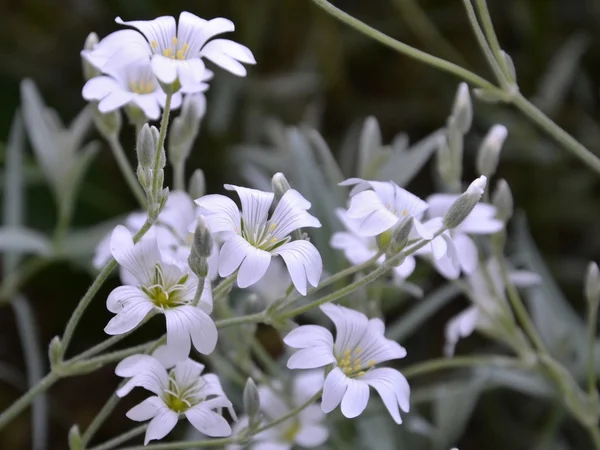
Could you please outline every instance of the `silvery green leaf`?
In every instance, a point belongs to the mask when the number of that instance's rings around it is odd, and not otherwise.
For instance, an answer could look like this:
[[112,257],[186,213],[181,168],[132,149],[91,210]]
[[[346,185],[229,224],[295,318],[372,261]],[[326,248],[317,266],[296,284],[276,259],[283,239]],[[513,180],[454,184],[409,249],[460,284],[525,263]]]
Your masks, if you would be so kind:
[[71,122],[67,131],[69,138],[68,146],[74,151],[80,148],[83,141],[90,129],[93,123],[93,111],[92,106],[88,103]]
[[551,115],[558,110],[563,103],[566,95],[573,81],[574,77],[577,73],[581,58],[589,46],[589,38],[582,34],[577,33],[569,37],[565,43],[554,54],[546,72],[539,85],[534,102],[538,107],[548,114]]
[[409,145],[409,138],[408,134],[404,132],[400,132],[393,138],[391,146],[392,146],[392,151],[396,153],[400,153],[408,149]]
[[370,179],[367,168],[369,168],[371,162],[379,151],[382,145],[381,131],[377,119],[371,116],[365,120],[360,136],[358,148],[358,171],[357,173],[360,178]]
[[342,190],[337,188],[339,183],[345,179],[328,145],[319,132],[314,129],[307,129],[305,132],[310,142],[316,158],[320,163],[324,174],[330,185],[333,192],[337,193],[338,204],[342,205],[344,201],[343,197]]
[[81,261],[83,265],[89,266],[91,259],[95,252],[97,246],[100,241],[109,235],[116,226],[124,222],[124,217],[118,217],[86,228],[73,230],[66,234],[62,242],[61,254],[65,256],[70,260],[77,261]]
[[468,423],[479,398],[483,386],[483,382],[481,378],[477,377],[470,380],[465,381],[461,387],[455,386],[451,389],[445,385],[439,385],[436,390],[437,395],[433,404],[433,412],[434,422],[437,429],[436,438],[439,448],[449,448],[463,433]]
[[5,226],[19,226],[22,220],[23,196],[23,157],[25,141],[25,132],[22,118],[18,111],[13,120],[6,149],[6,157],[4,187],[4,195],[3,214]]
[[503,387],[526,394],[531,396],[543,398],[552,398],[555,394],[555,387],[550,383],[546,377],[537,372],[518,369],[511,369],[499,367],[489,368],[491,367],[479,367],[473,370],[478,375],[486,380],[486,389],[490,389]]
[[73,158],[72,162],[59,186],[60,199],[64,207],[72,207],[74,201],[79,189],[80,184],[93,159],[97,153],[100,147],[98,141],[92,141],[82,148]]
[[207,125],[209,130],[214,134],[222,134],[229,129],[231,121],[238,107],[238,102],[243,85],[241,80],[236,77],[217,77],[212,83],[211,92],[212,96],[211,111],[207,118]]
[[47,237],[37,231],[22,227],[0,227],[0,252],[12,252],[43,255],[50,255],[53,251],[51,242]]
[[460,293],[460,289],[454,284],[448,283],[430,293],[416,303],[415,306],[387,327],[386,336],[390,339],[397,341],[403,341],[419,328],[423,324],[451,300]]
[[[392,180],[400,186],[406,186],[419,172],[435,152],[439,144],[439,140],[443,135],[443,130],[437,130],[416,143],[409,148],[405,150],[400,147],[393,146],[394,151],[387,164],[383,165],[377,175],[377,179],[382,180]],[[400,151],[396,150],[399,148],[403,149]]]
[[357,143],[360,138],[363,122],[356,120],[351,125],[345,134],[338,154],[339,165],[346,178],[357,175],[356,162]]

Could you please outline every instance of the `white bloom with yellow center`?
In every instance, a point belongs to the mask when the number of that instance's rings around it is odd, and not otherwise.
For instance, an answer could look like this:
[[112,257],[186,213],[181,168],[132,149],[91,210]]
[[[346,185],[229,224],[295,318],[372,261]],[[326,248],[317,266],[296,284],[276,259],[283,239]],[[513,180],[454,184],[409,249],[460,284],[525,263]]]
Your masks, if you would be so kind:
[[307,212],[311,205],[301,194],[292,189],[288,190],[279,201],[270,218],[267,218],[274,199],[273,193],[225,184],[225,189],[237,191],[241,201],[241,214],[237,205],[229,198],[220,194],[207,195],[196,200],[212,232],[220,234],[224,241],[219,254],[219,276],[226,277],[237,271],[237,282],[240,289],[253,285],[264,276],[271,263],[272,256],[279,255],[284,260],[294,285],[300,294],[307,295],[307,283],[317,287],[322,271],[322,259],[316,247],[306,240],[291,241],[290,233],[300,228],[321,226],[319,220]]
[[[83,98],[89,101],[98,101],[98,108],[100,112],[107,113],[125,106],[134,106],[140,109],[148,119],[157,120],[160,116],[161,108],[165,105],[166,95],[162,90],[156,78],[148,61],[138,60],[116,68],[106,68],[106,75],[94,77],[87,81],[82,90]],[[182,99],[180,93],[175,93],[171,102],[172,110],[180,107]]]
[[188,357],[191,347],[191,342],[200,353],[209,354],[214,350],[217,340],[217,329],[209,315],[212,310],[212,296],[210,280],[206,278],[201,297],[197,305],[193,304],[198,284],[198,280],[187,265],[164,259],[159,250],[155,237],[142,240],[135,245],[129,231],[119,224],[111,235],[110,248],[113,257],[130,275],[136,283],[115,288],[107,298],[107,309],[116,314],[105,327],[105,332],[113,336],[134,330],[151,311],[164,314],[166,321],[167,347],[177,360],[182,360]]
[[120,18],[116,19],[117,23],[137,28],[138,32],[131,30],[121,30],[111,34],[98,43],[88,57],[92,63],[103,70],[107,67],[118,66],[133,60],[142,59],[150,59],[155,74],[161,82],[171,84],[178,80],[184,93],[198,92],[206,89],[205,81],[210,78],[202,58],[206,58],[225,69],[239,76],[246,76],[246,69],[241,63],[252,64],[256,62],[252,53],[247,47],[227,39],[211,39],[218,34],[234,31],[235,27],[230,20],[223,18],[204,20],[188,12],[181,12],[178,23],[173,16],[164,16],[148,21],[124,21]]
[[290,357],[287,366],[291,369],[311,369],[327,366],[331,368],[325,379],[321,406],[324,413],[329,413],[341,404],[342,414],[348,418],[354,418],[361,414],[367,406],[370,394],[370,386],[376,390],[396,423],[402,423],[399,407],[404,413],[409,411],[410,388],[406,379],[399,371],[389,368],[374,368],[377,364],[406,356],[406,350],[397,343],[384,337],[385,325],[380,319],[369,319],[363,314],[351,309],[327,303],[320,308],[334,322],[336,329],[335,341],[330,331],[323,327],[315,325],[304,325],[293,330],[284,338],[284,342],[291,347],[300,349]]
[[222,408],[228,408],[232,416],[236,417],[231,403],[226,396],[217,376],[213,374],[201,375],[205,366],[188,358],[174,365],[165,363],[162,359],[158,359],[156,355],[134,355],[125,359],[118,364],[115,371],[117,375],[130,379],[116,392],[119,397],[126,396],[134,387],[142,387],[154,394],[127,412],[127,417],[136,421],[145,421],[150,420],[146,432],[144,444],[164,437],[173,429],[180,418],[184,417],[200,432],[211,437],[223,437],[231,435],[231,427],[221,414]]

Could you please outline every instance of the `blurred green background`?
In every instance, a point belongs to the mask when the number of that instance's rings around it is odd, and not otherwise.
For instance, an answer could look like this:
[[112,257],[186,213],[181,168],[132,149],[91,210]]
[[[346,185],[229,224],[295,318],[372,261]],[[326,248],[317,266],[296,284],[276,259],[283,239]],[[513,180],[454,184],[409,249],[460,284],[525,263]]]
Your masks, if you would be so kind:
[[[458,80],[406,58],[336,22],[308,0],[120,0],[23,0],[0,3],[0,141],[5,141],[13,114],[19,104],[19,81],[26,77],[35,80],[47,104],[57,109],[66,123],[86,104],[80,96],[82,81],[79,52],[90,30],[102,37],[118,28],[113,18],[148,19],[187,10],[205,18],[230,17],[237,26],[232,38],[251,48],[258,63],[243,80],[219,71],[208,95],[208,113],[187,169],[202,167],[211,192],[220,191],[223,182],[241,182],[230,157],[236,144],[264,144],[264,118],[275,118],[290,126],[306,122],[318,128],[335,152],[340,148],[349,130],[355,130],[369,114],[378,117],[386,143],[397,133],[405,130],[412,142],[443,126],[450,110]],[[600,257],[600,179],[508,107],[475,102],[475,122],[467,141],[465,179],[472,178],[476,146],[491,124],[504,123],[509,132],[498,174],[509,181],[518,207],[525,213],[535,241],[575,310],[584,311],[581,288],[586,262]],[[502,46],[514,59],[521,91],[595,153],[600,153],[599,97],[600,67],[600,3],[596,0],[488,0]],[[395,38],[468,67],[491,80],[459,0],[338,0],[335,5]],[[459,444],[460,450],[513,448],[534,449],[539,437],[557,413],[556,405],[531,401],[524,395],[497,391],[484,394]],[[88,272],[76,265],[60,263],[45,270],[24,289],[36,309],[43,344],[60,332],[91,279]],[[112,366],[93,374],[62,381],[51,392],[52,421],[49,449],[66,449],[66,433],[73,422],[85,426],[117,385]],[[83,227],[127,213],[137,207],[105,143],[83,184],[74,223]],[[461,300],[445,308],[404,344],[414,361],[441,356],[444,321],[467,304]],[[27,225],[51,233],[55,218],[54,201],[42,180],[34,176],[28,192]],[[112,278],[85,316],[71,351],[77,352],[101,340],[102,329],[110,316],[102,300],[118,282]],[[23,363],[12,311],[5,307],[0,312],[0,360],[22,372]],[[1,449],[29,449],[29,416],[24,414],[0,434]],[[98,435],[100,442],[128,428],[124,413],[136,400],[126,399]],[[435,164],[428,164],[408,188],[423,197],[432,191],[431,174]],[[577,450],[587,445],[578,426],[561,418],[561,433]],[[0,410],[16,399],[20,391],[0,381]],[[134,130],[124,127],[121,138],[133,161]],[[144,341],[145,329],[128,342]],[[518,424],[518,436],[506,437]]]

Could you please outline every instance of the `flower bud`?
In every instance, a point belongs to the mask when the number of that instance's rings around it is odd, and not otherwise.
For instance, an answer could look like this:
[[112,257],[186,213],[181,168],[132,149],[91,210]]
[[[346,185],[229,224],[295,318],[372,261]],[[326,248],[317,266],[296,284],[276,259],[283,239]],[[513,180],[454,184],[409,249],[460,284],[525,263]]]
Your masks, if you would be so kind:
[[517,80],[516,69],[513,61],[511,57],[504,50],[500,50],[500,53],[504,61],[503,61],[506,68],[508,72],[508,74],[511,78],[510,81],[515,81]]
[[412,216],[410,216],[405,218],[394,226],[392,229],[392,235],[390,244],[389,249],[393,255],[394,254],[397,253],[404,249],[404,248],[408,242],[410,234],[413,228],[413,222],[414,220]]
[[276,205],[286,192],[291,189],[290,185],[284,174],[278,171],[272,178],[272,189],[275,195],[275,199],[274,204]]
[[447,229],[451,229],[455,228],[463,222],[466,217],[470,214],[479,201],[483,193],[486,186],[487,179],[485,176],[481,176],[470,184],[466,191],[453,203],[446,214],[443,218],[443,224]]
[[201,197],[205,195],[206,191],[206,186],[204,172],[200,169],[196,169],[193,173],[190,179],[189,184],[189,194],[192,199],[196,199]]
[[139,165],[143,168],[148,169],[153,169],[156,150],[156,142],[155,135],[148,124],[144,124],[139,133],[137,139],[136,151]]
[[497,90],[493,90],[482,88],[477,88],[473,90],[476,97],[483,102],[491,104],[503,103],[508,101],[508,96],[504,92]]
[[96,107],[93,111],[93,116],[95,125],[101,135],[108,139],[117,136],[120,131],[122,123],[121,112],[118,110],[106,113],[101,113]]
[[498,164],[500,151],[508,134],[506,127],[503,125],[494,125],[488,132],[481,144],[478,151],[477,161],[476,164],[478,173],[487,177],[491,176],[495,173]]
[[507,222],[512,217],[513,211],[513,199],[509,184],[503,179],[501,179],[496,183],[496,187],[492,195],[492,203],[496,210],[496,217],[500,220]]
[[81,53],[82,59],[82,70],[84,78],[86,81],[97,76],[101,75],[101,71],[92,64],[91,64],[87,58],[89,54],[94,48],[99,41],[98,35],[94,32],[91,32],[87,37],[84,44],[84,48]]
[[256,386],[254,382],[251,378],[248,378],[243,393],[243,397],[244,413],[248,416],[249,420],[249,428],[253,428],[259,425],[260,421],[260,400],[258,391]]
[[206,110],[206,100],[204,94],[187,95],[184,99],[180,115],[172,121],[169,137],[169,161],[172,165],[176,165],[180,164],[188,158],[194,142],[199,132],[201,121],[205,114]]
[[467,133],[472,125],[473,113],[471,99],[469,93],[469,88],[466,83],[462,82],[459,86],[456,94],[451,115],[451,119],[456,127],[460,130],[463,135]]
[[61,357],[62,348],[62,344],[59,336],[55,336],[50,342],[48,352],[48,356],[51,368],[57,364],[60,363]]
[[585,280],[585,293],[587,300],[592,307],[597,308],[598,304],[600,301],[600,272],[598,266],[595,262],[589,262],[588,268]]
[[196,229],[194,233],[192,248],[188,260],[188,264],[191,270],[200,278],[205,278],[208,274],[208,258],[210,257],[213,247],[213,242],[212,235],[206,224],[204,219],[201,215],[197,221]]
[[81,434],[78,425],[73,425],[70,429],[68,435],[68,440],[69,450],[81,450],[83,447]]
[[452,156],[448,144],[446,137],[444,135],[440,140],[436,155],[437,169],[439,175],[442,181],[449,186],[452,186],[456,183],[457,179],[453,166]]

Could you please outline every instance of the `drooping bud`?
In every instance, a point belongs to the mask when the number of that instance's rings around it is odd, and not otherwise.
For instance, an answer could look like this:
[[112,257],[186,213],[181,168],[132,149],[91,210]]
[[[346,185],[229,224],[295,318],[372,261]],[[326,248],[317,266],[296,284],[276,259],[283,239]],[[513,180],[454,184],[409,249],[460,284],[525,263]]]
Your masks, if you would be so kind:
[[585,283],[585,292],[586,298],[589,304],[593,308],[597,308],[600,301],[600,272],[598,266],[595,262],[589,262],[588,269],[586,274]]
[[[148,124],[144,124],[139,133],[137,139],[136,151],[139,165],[143,168],[148,169],[153,169],[156,151],[157,143],[156,139],[158,135],[154,132]],[[151,127],[155,130],[157,128]]]
[[500,179],[497,183],[491,199],[496,209],[496,217],[500,220],[506,222],[513,216],[513,198],[512,193],[508,184],[504,179]]
[[78,425],[73,425],[70,429],[68,435],[68,440],[69,450],[82,450],[83,447],[81,434]]
[[201,215],[197,221],[196,229],[194,233],[193,243],[188,261],[191,270],[200,278],[205,278],[208,274],[208,259],[211,254],[213,247],[213,242],[212,235],[203,217]]
[[392,234],[391,241],[389,247],[389,251],[393,254],[397,253],[404,249],[409,239],[410,234],[413,228],[413,224],[414,220],[412,216],[410,216],[405,218],[394,226],[392,229]]
[[190,179],[188,190],[189,190],[189,194],[192,199],[196,199],[201,197],[205,195],[206,191],[206,185],[204,173],[201,169],[196,169],[193,173]]
[[279,172],[272,177],[272,189],[275,195],[274,204],[276,205],[286,192],[291,189],[291,187],[287,179],[283,173]]
[[469,88],[467,84],[463,82],[459,86],[456,94],[450,119],[454,122],[455,126],[460,130],[463,135],[467,133],[472,125],[473,113],[471,99],[469,93]]
[[453,203],[446,214],[443,218],[443,225],[448,229],[452,229],[460,225],[471,212],[480,200],[486,186],[487,180],[486,176],[481,176],[470,184],[466,191]]
[[248,377],[243,393],[243,397],[244,413],[248,416],[249,422],[249,428],[252,429],[260,424],[260,399],[257,387],[252,379]]
[[479,148],[476,165],[478,173],[487,177],[491,176],[495,173],[498,164],[500,151],[504,143],[508,133],[507,128],[503,125],[498,124],[491,127],[481,144]]
[[121,114],[118,109],[114,111],[106,113],[102,113],[95,107],[93,111],[94,122],[96,127],[102,136],[108,139],[116,137],[119,133],[121,128],[122,122]]
[[89,53],[93,50],[95,46],[99,41],[98,35],[94,32],[91,32],[87,37],[85,41],[83,51],[81,52],[82,62],[82,70],[84,78],[86,81],[97,76],[101,75],[101,71],[89,62],[88,57]]

